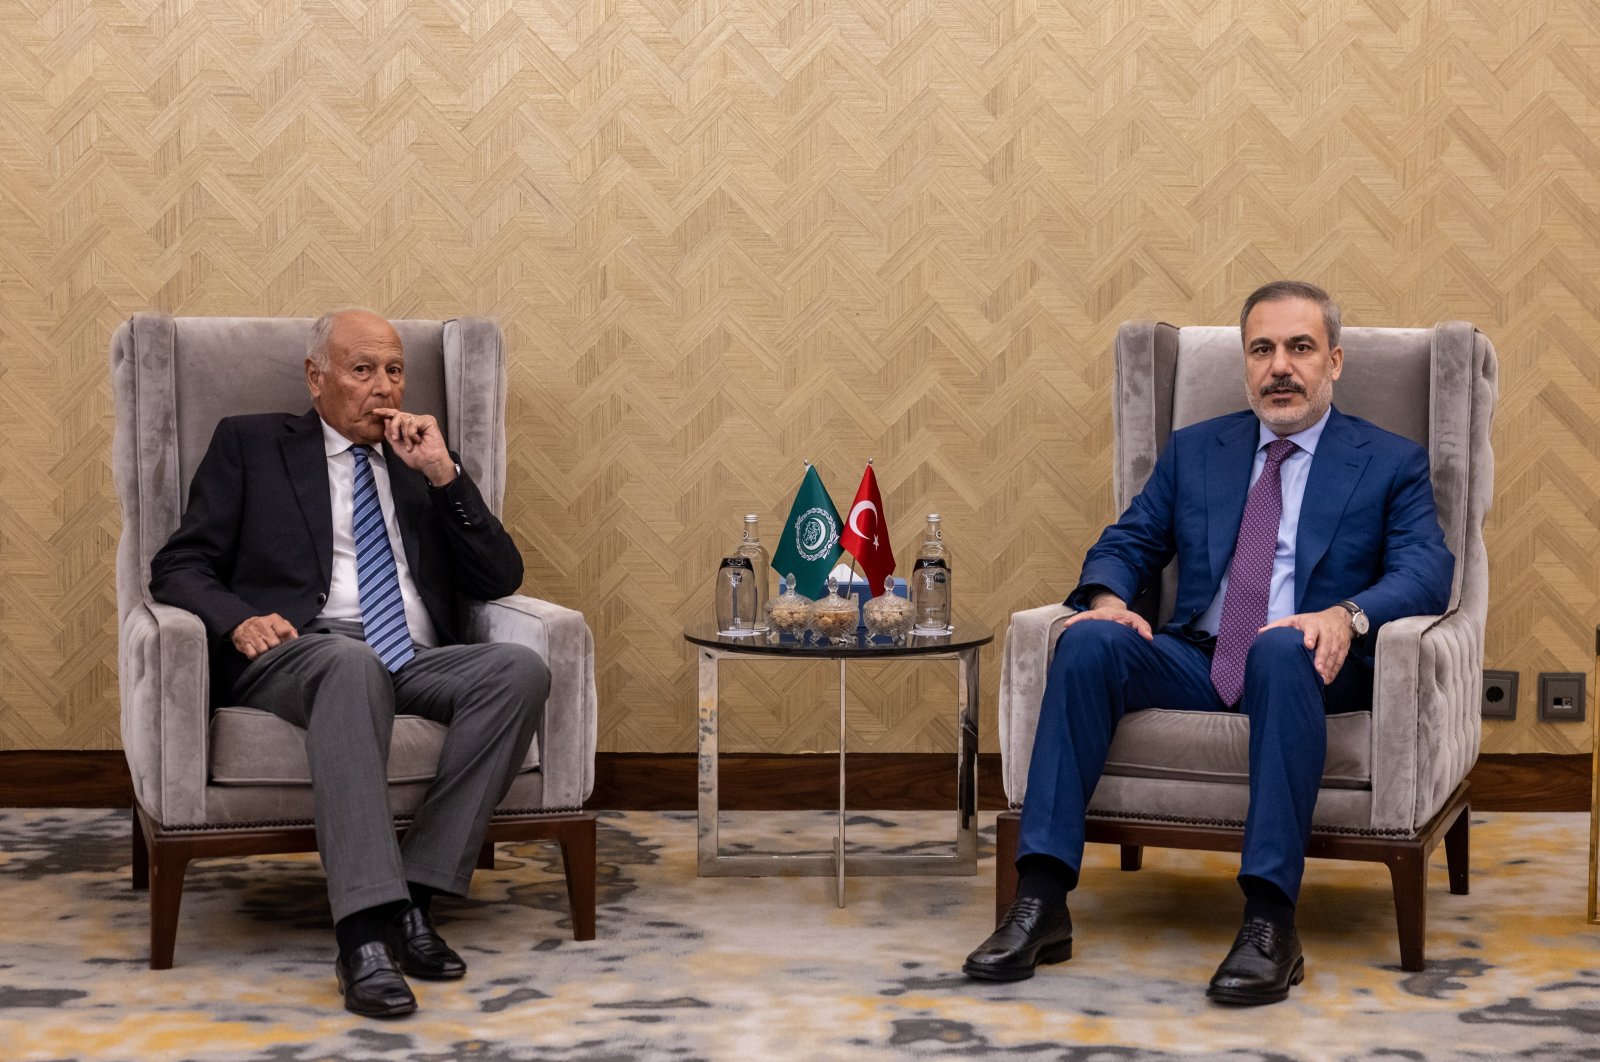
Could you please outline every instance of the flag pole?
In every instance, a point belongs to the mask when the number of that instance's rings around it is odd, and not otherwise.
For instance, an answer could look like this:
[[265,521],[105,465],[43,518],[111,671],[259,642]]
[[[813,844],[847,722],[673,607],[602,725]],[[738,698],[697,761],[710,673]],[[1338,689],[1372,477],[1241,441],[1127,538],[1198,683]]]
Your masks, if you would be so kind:
[[[852,558],[851,563],[851,586],[853,589],[857,568],[857,558],[851,553]],[[869,468],[873,465],[873,460],[870,456],[867,463]],[[870,592],[870,583],[867,588]]]

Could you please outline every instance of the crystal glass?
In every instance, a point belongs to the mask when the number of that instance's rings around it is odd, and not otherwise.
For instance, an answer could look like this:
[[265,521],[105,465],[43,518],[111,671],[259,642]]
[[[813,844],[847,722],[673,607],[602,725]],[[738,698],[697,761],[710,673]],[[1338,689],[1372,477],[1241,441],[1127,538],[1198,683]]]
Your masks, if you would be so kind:
[[750,558],[736,555],[723,558],[718,570],[714,587],[714,597],[716,621],[719,635],[738,637],[753,636],[758,633],[757,584]]

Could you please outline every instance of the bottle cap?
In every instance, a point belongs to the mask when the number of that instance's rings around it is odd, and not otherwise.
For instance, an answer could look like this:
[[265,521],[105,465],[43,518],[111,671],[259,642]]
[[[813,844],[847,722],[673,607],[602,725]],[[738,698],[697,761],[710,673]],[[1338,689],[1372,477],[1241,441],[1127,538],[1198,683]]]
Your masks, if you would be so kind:
[[931,521],[938,521],[941,519],[940,514],[936,513],[929,513],[927,518]]
[[745,515],[744,519],[746,523],[750,523],[757,522],[759,518],[757,514],[752,513]]

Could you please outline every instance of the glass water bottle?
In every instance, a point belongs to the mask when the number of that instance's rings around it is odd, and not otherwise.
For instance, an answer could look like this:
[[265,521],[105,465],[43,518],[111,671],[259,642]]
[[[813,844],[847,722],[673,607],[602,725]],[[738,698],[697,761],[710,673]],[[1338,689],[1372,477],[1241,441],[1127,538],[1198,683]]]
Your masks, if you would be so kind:
[[768,553],[759,540],[758,514],[747,514],[744,518],[743,536],[735,555],[750,559],[756,597],[756,630],[763,631],[768,629],[766,606],[770,595],[770,561]]
[[917,554],[910,581],[913,618],[913,634],[948,634],[951,630],[951,575],[948,549],[942,540],[939,513],[930,513],[928,519],[924,541]]

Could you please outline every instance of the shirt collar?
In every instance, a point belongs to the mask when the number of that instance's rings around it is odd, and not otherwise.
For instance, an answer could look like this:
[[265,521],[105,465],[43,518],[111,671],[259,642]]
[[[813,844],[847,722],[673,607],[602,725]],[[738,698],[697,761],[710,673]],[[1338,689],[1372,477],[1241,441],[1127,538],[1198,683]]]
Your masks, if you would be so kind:
[[[356,445],[318,416],[324,441],[325,455],[330,458],[351,451]],[[378,446],[368,446],[367,449],[381,459],[383,450]]]
[[[1311,426],[1299,432],[1283,437],[1294,443],[1302,450],[1314,455],[1320,437],[1331,415],[1332,409],[1331,405],[1321,418]],[[1266,425],[1258,421],[1258,451],[1280,437]]]

